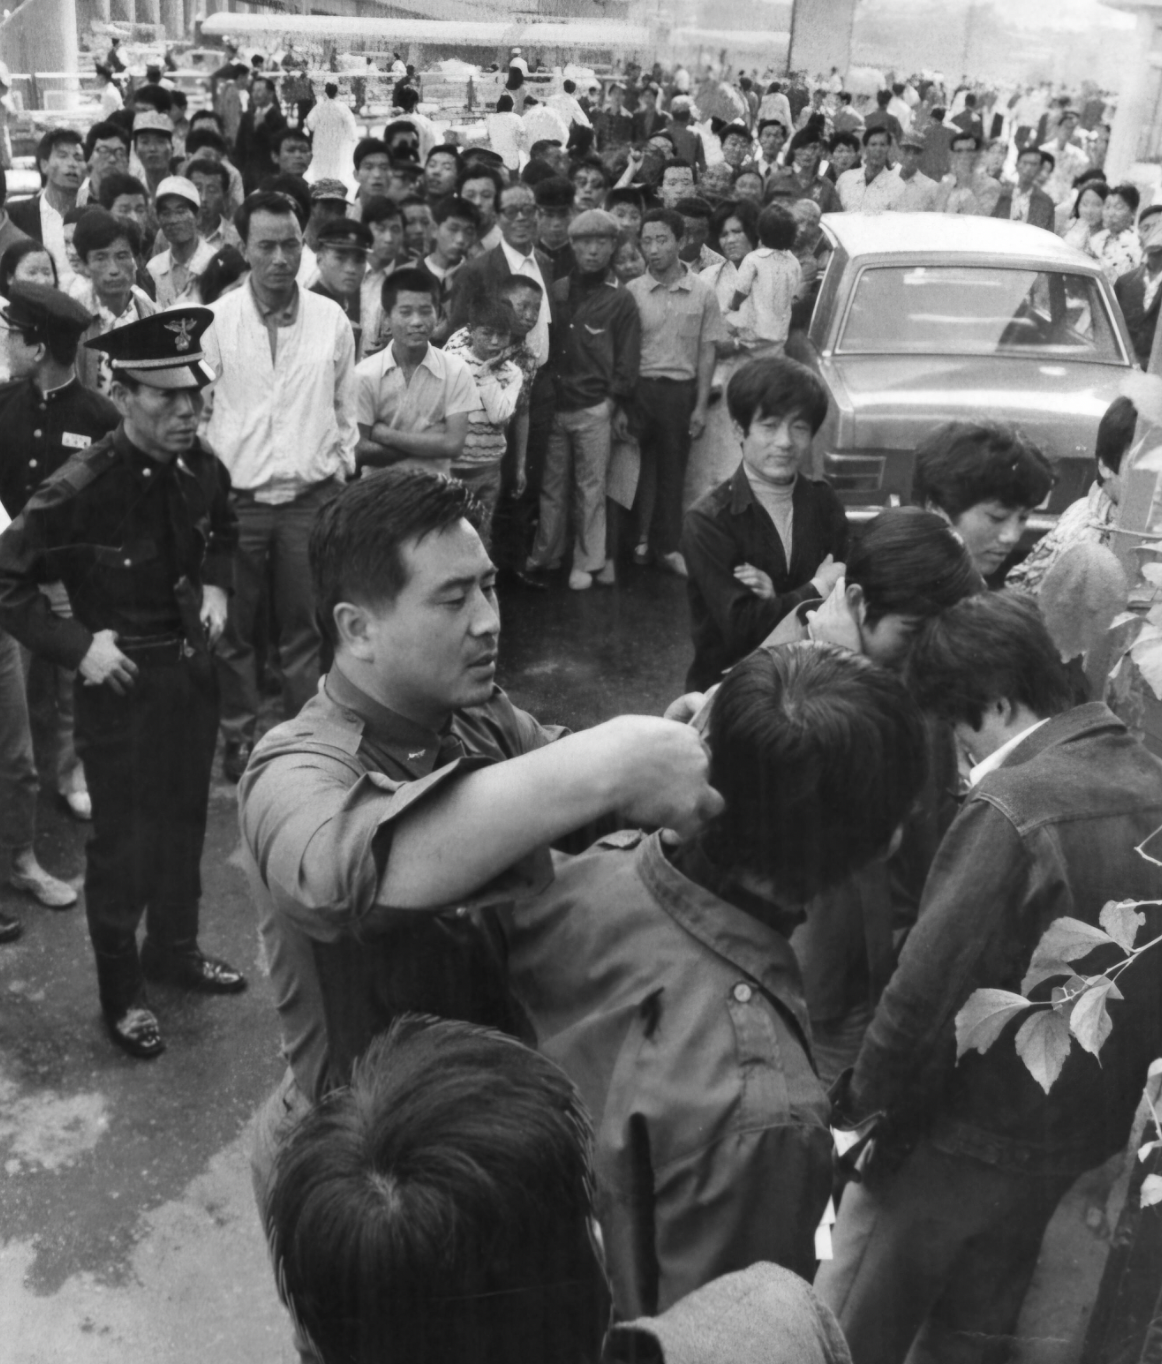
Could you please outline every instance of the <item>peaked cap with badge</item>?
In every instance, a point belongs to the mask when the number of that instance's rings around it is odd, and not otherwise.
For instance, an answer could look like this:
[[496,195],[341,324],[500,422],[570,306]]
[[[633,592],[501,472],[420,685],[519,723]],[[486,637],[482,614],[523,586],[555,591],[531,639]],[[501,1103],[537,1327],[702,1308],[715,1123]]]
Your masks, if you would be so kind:
[[85,343],[86,347],[106,354],[115,377],[121,373],[140,383],[163,389],[203,388],[217,377],[205,360],[202,337],[215,318],[211,309],[195,306],[173,308],[119,327]]

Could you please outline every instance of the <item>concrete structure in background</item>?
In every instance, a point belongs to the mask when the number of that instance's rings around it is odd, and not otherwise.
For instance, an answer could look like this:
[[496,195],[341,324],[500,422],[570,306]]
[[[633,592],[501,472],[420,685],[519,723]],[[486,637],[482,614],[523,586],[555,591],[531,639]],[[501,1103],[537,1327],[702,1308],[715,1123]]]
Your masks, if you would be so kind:
[[795,0],[792,13],[790,46],[788,65],[791,70],[805,71],[809,78],[819,73],[826,74],[835,66],[842,73],[846,73],[851,63],[852,34],[857,0]]
[[76,72],[79,66],[77,0],[26,0],[0,27],[0,57],[12,72]]
[[1137,25],[1132,59],[1126,66],[1118,95],[1118,104],[1105,164],[1111,184],[1125,178],[1136,163],[1157,162],[1162,156],[1162,0],[1102,0],[1109,7],[1136,15]]

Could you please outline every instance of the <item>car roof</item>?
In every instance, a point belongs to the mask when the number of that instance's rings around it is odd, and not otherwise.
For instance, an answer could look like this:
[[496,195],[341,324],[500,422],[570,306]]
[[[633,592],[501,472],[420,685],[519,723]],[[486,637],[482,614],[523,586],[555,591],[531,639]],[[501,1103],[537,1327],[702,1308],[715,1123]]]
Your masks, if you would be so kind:
[[1026,224],[988,217],[934,213],[862,213],[840,212],[823,215],[822,224],[849,258],[897,255],[901,257],[938,255],[952,259],[958,256],[1010,257],[1022,261],[1037,260],[1047,265],[1066,266],[1087,274],[1101,273],[1097,262],[1052,233]]

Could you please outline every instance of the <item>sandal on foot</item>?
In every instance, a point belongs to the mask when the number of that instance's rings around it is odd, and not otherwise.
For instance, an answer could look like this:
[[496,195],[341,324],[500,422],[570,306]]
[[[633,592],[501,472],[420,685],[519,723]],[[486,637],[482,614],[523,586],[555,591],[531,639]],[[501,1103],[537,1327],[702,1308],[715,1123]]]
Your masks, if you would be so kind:
[[141,1059],[151,1059],[166,1051],[156,1016],[147,1008],[140,1006],[132,1006],[119,1015],[106,1015],[106,1027],[114,1043],[133,1057]]

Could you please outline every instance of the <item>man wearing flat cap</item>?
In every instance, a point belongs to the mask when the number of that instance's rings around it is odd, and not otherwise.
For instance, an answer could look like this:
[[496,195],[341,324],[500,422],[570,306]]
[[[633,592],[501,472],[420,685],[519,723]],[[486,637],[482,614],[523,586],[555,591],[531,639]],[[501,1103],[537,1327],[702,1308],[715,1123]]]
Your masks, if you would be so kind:
[[920,166],[926,151],[926,144],[922,135],[912,132],[903,134],[899,146],[900,157],[899,178],[905,188],[896,207],[897,211],[918,212],[933,212],[940,183],[921,172]]
[[172,120],[168,115],[152,109],[145,109],[134,114],[132,135],[132,152],[129,165],[129,173],[145,183],[151,196],[155,194],[160,184],[169,174],[170,161],[174,154],[173,139],[174,129]]
[[197,224],[202,200],[194,183],[182,176],[168,176],[158,185],[155,201],[157,216],[168,248],[146,262],[156,287],[156,299],[159,309],[171,308],[177,304],[201,304],[200,277],[214,256],[216,250],[202,238]]
[[540,521],[527,569],[531,574],[559,567],[566,554],[566,534],[571,508],[574,539],[568,584],[574,591],[591,588],[595,576],[602,585],[612,585],[615,573],[612,557],[607,562],[605,488],[613,435],[626,432],[627,410],[637,382],[641,339],[640,315],[633,297],[620,286],[610,268],[620,228],[617,219],[601,209],[589,209],[575,216],[568,229],[576,261],[575,269],[552,285],[557,320],[549,363],[556,399],[540,496]]
[[[74,365],[79,339],[92,320],[82,305],[50,286],[14,283],[0,319],[13,379],[0,387],[0,421],[4,436],[0,458],[0,525],[18,516],[39,486],[76,452],[113,430],[120,418],[112,403],[78,383]],[[15,638],[0,629],[0,848],[4,855],[0,871],[17,888],[52,910],[70,909],[77,901],[75,890],[40,867],[34,848],[39,777],[29,718],[29,699],[35,697],[52,711],[51,754],[42,755],[54,772],[57,796],[74,818],[87,819],[91,808],[83,770],[73,740],[72,673],[42,659],[27,660]],[[62,584],[54,582],[39,586],[51,609],[69,615],[68,597]],[[0,942],[19,935],[19,920],[0,914]]]
[[371,229],[362,222],[344,217],[325,222],[318,231],[316,248],[319,279],[311,288],[311,292],[330,298],[342,308],[351,326],[354,340],[356,362],[362,357],[361,310],[361,289],[373,240]]
[[[78,671],[75,729],[92,796],[93,832],[87,846],[85,897],[102,1011],[111,1039],[132,1056],[150,1059],[165,1049],[158,1023],[145,995],[144,976],[205,993],[234,993],[246,988],[243,976],[224,962],[203,954],[198,943],[199,872],[218,719],[217,687],[212,650],[224,627],[235,540],[225,469],[196,440],[202,388],[214,377],[203,357],[202,336],[214,317],[206,308],[180,307],[113,330],[86,344],[107,354],[114,376],[111,395],[122,417],[115,431],[70,458],[34,495],[0,539],[0,625],[35,653]],[[62,580],[74,610],[71,620],[55,616],[38,589],[40,581]],[[147,931],[140,955],[135,932],[144,915]]]

